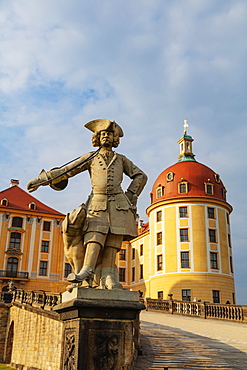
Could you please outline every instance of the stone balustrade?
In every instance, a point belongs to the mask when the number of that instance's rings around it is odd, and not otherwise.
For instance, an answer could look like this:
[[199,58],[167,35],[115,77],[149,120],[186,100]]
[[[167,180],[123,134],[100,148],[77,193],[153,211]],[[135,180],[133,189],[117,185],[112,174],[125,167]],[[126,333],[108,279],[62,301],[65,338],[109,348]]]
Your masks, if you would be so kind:
[[46,310],[52,310],[53,307],[58,304],[61,303],[61,294],[59,293],[53,293],[42,291],[28,291],[17,289],[19,290],[15,290],[12,292],[0,292],[0,302],[6,302],[6,296],[8,299],[8,303],[11,302],[11,303],[15,302],[23,304],[25,304],[38,308]]
[[220,319],[241,322],[247,323],[247,305],[216,304],[204,302],[205,303],[197,302],[189,302],[172,300],[168,300],[154,299],[146,298],[144,302],[147,310],[154,311],[161,311],[165,313],[185,315],[195,316],[200,317],[206,319],[210,318],[213,319]]
[[[205,303],[197,302],[189,302],[173,300],[167,300],[146,298],[141,300],[145,305],[147,310],[157,311],[161,311],[166,313],[175,314],[195,316],[203,318],[221,319],[242,322],[247,322],[247,305],[216,304],[204,302]],[[8,299],[8,303],[13,302],[23,303],[34,307],[46,310],[52,310],[53,307],[61,302],[61,294],[42,291],[34,291],[16,290],[12,292],[0,292],[0,302],[6,302]]]

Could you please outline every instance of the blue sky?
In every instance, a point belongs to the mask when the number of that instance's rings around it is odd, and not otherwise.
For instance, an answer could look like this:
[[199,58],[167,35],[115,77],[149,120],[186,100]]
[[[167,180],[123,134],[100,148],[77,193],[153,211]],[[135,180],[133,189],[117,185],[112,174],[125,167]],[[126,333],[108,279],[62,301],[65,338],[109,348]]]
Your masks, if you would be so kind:
[[[245,231],[247,223],[246,203],[247,161],[245,146],[247,134],[246,78],[247,52],[247,2],[243,0],[134,0],[95,1],[73,0],[9,0],[0,2],[0,137],[0,163],[1,167],[0,190],[7,188],[11,178],[19,179],[22,188],[44,168],[47,170],[91,150],[91,134],[83,125],[92,119],[103,118],[115,119],[123,128],[125,135],[117,151],[125,154],[148,174],[149,181],[139,200],[139,215],[146,221],[145,210],[149,204],[149,193],[155,180],[161,171],[177,161],[178,151],[177,141],[183,134],[183,120],[187,118],[189,125],[188,132],[195,139],[194,152],[198,161],[207,165],[220,175],[228,191],[228,201],[234,208],[231,219],[234,264],[238,303],[247,303],[246,281],[247,239]],[[86,173],[69,180],[69,185],[62,193],[43,187],[32,195],[65,214],[86,199],[90,189],[90,182]]]

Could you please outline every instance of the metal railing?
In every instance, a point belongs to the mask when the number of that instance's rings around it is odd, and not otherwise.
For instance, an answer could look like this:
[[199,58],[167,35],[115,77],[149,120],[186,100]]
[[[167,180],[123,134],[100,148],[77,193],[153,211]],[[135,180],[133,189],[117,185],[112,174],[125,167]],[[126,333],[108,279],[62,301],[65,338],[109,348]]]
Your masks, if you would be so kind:
[[0,270],[0,277],[14,278],[21,279],[25,279],[25,280],[29,278],[29,274],[28,272],[20,271],[16,271],[16,272],[4,270]]
[[247,305],[216,304],[211,303],[189,302],[182,301],[168,300],[154,299],[146,298],[144,301],[147,310],[157,311],[167,313],[174,314],[195,316],[200,317],[205,319],[209,318],[216,319],[227,320],[241,322],[247,322]]

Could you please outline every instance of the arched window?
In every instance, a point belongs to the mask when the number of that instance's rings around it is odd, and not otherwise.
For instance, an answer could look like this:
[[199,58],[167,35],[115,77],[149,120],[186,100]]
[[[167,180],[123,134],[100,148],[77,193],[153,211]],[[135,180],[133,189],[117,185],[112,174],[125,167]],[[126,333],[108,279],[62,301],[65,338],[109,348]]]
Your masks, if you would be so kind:
[[23,220],[21,217],[13,217],[12,222],[12,227],[15,227],[22,228]]
[[1,205],[4,206],[8,206],[8,200],[5,198],[1,200]]
[[21,237],[21,233],[16,232],[12,232],[10,235],[10,241],[9,248],[12,249],[20,249]]
[[17,276],[18,266],[18,259],[14,257],[10,257],[9,259],[8,257],[7,270],[7,276],[10,277],[15,277]]

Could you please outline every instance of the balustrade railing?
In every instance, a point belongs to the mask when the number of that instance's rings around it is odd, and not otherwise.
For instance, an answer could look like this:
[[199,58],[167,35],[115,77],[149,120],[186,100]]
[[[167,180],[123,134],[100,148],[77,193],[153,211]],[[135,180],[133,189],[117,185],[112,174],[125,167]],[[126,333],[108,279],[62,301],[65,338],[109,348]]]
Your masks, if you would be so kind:
[[[197,316],[205,319],[209,318],[214,319],[220,319],[247,323],[247,305],[215,304],[209,303],[177,301],[172,299],[168,300],[146,298],[142,300],[145,305],[147,310],[151,310],[173,314]],[[19,289],[11,292],[0,292],[0,302],[10,303],[11,302],[23,303],[34,307],[46,310],[52,310],[55,305],[61,303],[61,293],[53,293],[42,291],[27,291]]]
[[183,301],[169,300],[153,299],[147,298],[144,302],[147,310],[162,311],[167,313],[184,315],[197,316],[205,319],[209,318],[216,319],[231,320],[229,321],[247,322],[247,305],[214,304],[210,303],[191,302]]
[[[156,310],[161,311],[169,311],[170,307],[169,306],[169,302],[171,301],[167,301],[159,299],[151,299],[147,298],[146,300],[148,309]],[[145,304],[145,301],[142,302]]]
[[59,293],[53,293],[42,291],[29,291],[19,290],[20,289],[13,291],[12,303],[13,302],[24,304],[22,303],[27,304],[34,307],[46,310],[52,310],[53,307],[58,304],[61,303],[61,294]]

